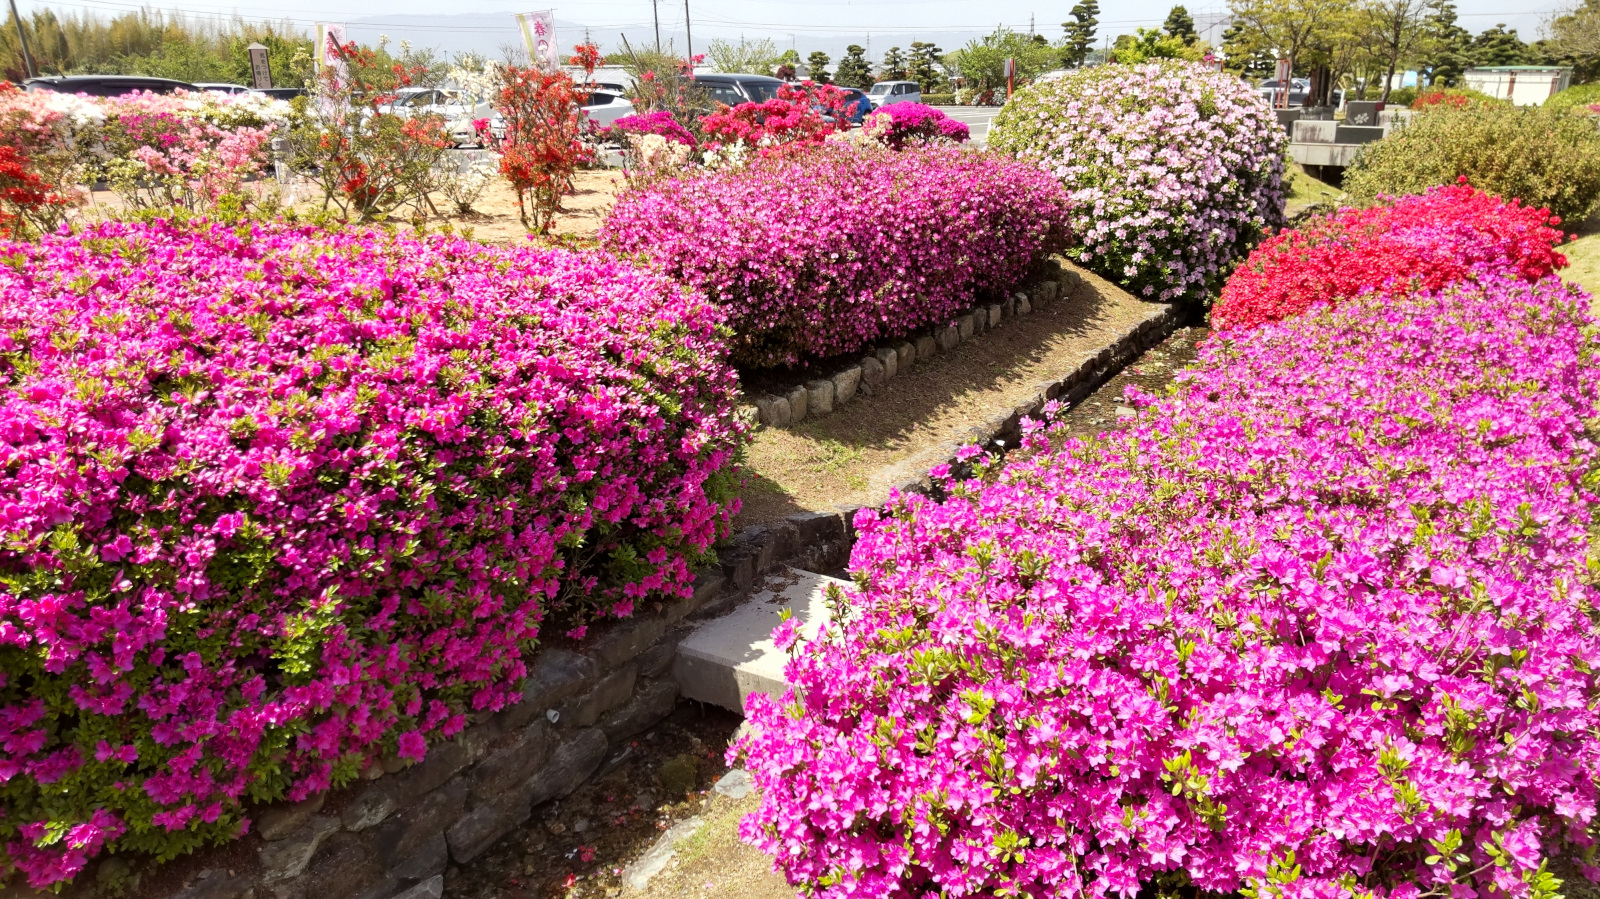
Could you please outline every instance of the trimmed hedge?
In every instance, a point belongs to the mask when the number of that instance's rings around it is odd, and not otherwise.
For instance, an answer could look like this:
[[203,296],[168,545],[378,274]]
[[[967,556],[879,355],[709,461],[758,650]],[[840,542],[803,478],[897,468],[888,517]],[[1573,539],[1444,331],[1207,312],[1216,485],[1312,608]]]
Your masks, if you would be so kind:
[[801,642],[793,619],[773,635],[793,655],[783,698],[751,697],[748,728],[729,758],[748,766],[762,801],[740,830],[801,890],[820,899],[1009,895],[1051,899],[1168,894],[1322,897],[1504,896],[1549,899],[1561,884],[1543,865],[1592,845],[1600,778],[1600,596],[1590,567],[1596,451],[1586,424],[1600,415],[1589,297],[1558,282],[1489,277],[1437,293],[1372,295],[1206,345],[1198,365],[1165,397],[1132,396],[1142,413],[1123,430],[1054,448],[1035,422],[1021,459],[979,481],[950,482],[947,502],[905,495],[884,514],[861,510],[851,568],[858,586],[837,598],[842,611],[815,641]]
[[717,310],[666,281],[608,258],[435,239],[269,226],[226,227],[200,223],[109,224],[34,244],[0,243],[0,807],[1,858],[39,887],[69,879],[104,849],[169,856],[242,832],[241,802],[304,797],[350,780],[385,758],[422,759],[428,741],[458,732],[470,712],[496,709],[517,697],[527,651],[551,615],[574,626],[598,616],[625,616],[644,597],[682,595],[735,512],[731,469],[740,437],[731,413],[736,379],[724,360]]
[[1544,108],[1561,111],[1575,111],[1589,112],[1588,107],[1600,105],[1600,82],[1572,86],[1549,97],[1543,105]]
[[613,251],[640,255],[647,264],[693,287],[727,310],[735,362],[750,366],[780,366],[859,350],[875,342],[948,321],[977,297],[1015,289],[1039,259],[1063,245],[1070,204],[1055,181],[1033,167],[996,156],[943,147],[910,147],[896,151],[877,146],[832,142],[800,152],[766,155],[743,167],[661,182],[623,194],[601,230],[601,243]]

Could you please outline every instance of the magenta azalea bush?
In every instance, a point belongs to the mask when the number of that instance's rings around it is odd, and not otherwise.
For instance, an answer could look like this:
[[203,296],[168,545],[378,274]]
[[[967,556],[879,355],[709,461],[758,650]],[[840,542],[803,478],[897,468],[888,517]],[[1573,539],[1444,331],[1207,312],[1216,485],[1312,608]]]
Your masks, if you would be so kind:
[[1199,366],[1122,431],[1055,447],[1043,425],[1031,424],[1028,456],[983,479],[951,484],[947,502],[904,496],[885,513],[862,511],[843,621],[813,643],[796,643],[793,623],[780,627],[793,689],[780,701],[751,699],[751,733],[735,749],[764,795],[742,835],[773,855],[787,879],[817,897],[1133,896],[1146,886],[1258,897],[1552,897],[1558,885],[1545,860],[1593,846],[1600,761],[1600,634],[1590,549],[1596,452],[1585,426],[1598,415],[1589,298],[1557,281],[1487,276],[1434,294],[1365,297],[1205,346]]
[[1057,183],[1033,167],[1010,160],[948,148],[888,149],[831,142],[799,152],[760,157],[744,167],[660,182],[623,194],[601,231],[601,244],[617,252],[642,255],[653,267],[700,290],[727,311],[735,362],[755,366],[777,366],[859,350],[874,342],[948,320],[983,291],[1005,291],[1017,285],[1039,258],[1062,245],[1069,205]]
[[1103,65],[1081,69],[1057,80],[1037,82],[1019,91],[1001,110],[989,132],[989,147],[1041,166],[1061,180],[1073,202],[1071,257],[1139,295],[1158,300],[1199,300],[1218,290],[1236,263],[1271,229],[1284,225],[1284,152],[1288,138],[1268,104],[1242,79],[1181,60],[1162,60],[1138,65]]
[[940,110],[920,103],[896,103],[881,107],[867,116],[863,123],[864,134],[869,138],[895,149],[900,149],[908,145],[945,144],[966,143],[970,137],[970,130],[965,123],[950,118]]
[[39,887],[69,879],[106,848],[171,855],[242,831],[241,800],[299,799],[349,780],[384,757],[422,758],[427,742],[459,731],[468,713],[512,702],[542,620],[624,616],[644,597],[681,595],[731,517],[735,377],[724,360],[717,309],[666,281],[602,256],[482,246],[464,240],[259,226],[225,227],[111,224],[34,245],[0,242],[0,860]]

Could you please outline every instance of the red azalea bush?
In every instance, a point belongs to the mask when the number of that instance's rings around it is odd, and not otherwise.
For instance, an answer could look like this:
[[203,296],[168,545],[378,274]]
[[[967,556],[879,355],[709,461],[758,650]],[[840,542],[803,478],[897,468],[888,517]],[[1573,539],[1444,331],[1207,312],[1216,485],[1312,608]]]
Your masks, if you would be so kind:
[[1220,330],[1246,329],[1298,315],[1317,304],[1337,302],[1389,284],[1410,284],[1415,289],[1433,290],[1470,277],[1480,267],[1513,272],[1528,280],[1537,280],[1566,265],[1566,258],[1553,248],[1565,238],[1548,210],[1528,208],[1470,188],[1464,181],[1365,209],[1346,209],[1293,230],[1286,230],[1262,243],[1230,277],[1211,313],[1212,326]]
[[559,209],[562,196],[571,191],[571,179],[579,163],[590,154],[582,139],[588,125],[580,104],[579,93],[571,78],[562,72],[546,72],[536,67],[507,66],[502,69],[503,85],[494,105],[505,121],[504,137],[496,144],[501,156],[501,169],[517,194],[521,219],[526,228],[541,233],[548,229]]
[[705,116],[700,120],[700,128],[707,141],[756,148],[764,148],[797,143],[819,143],[831,133],[849,130],[850,120],[844,109],[847,95],[838,87],[807,82],[799,85],[781,84],[774,98],[760,103],[752,102],[742,103]]
[[0,144],[0,238],[18,236],[42,217],[51,217],[49,212],[68,206],[68,201],[30,169],[28,157],[15,147]]
[[1207,345],[1197,367],[1128,426],[1097,441],[1055,440],[1031,422],[1024,457],[982,479],[950,484],[946,502],[915,496],[858,515],[852,589],[819,639],[797,643],[795,619],[774,634],[793,654],[783,698],[751,697],[748,734],[732,753],[761,790],[761,805],[741,829],[805,895],[822,899],[1025,896],[1040,899],[1191,895],[1292,899],[1555,898],[1548,858],[1594,859],[1600,768],[1600,630],[1592,548],[1596,448],[1588,428],[1600,413],[1594,367],[1600,349],[1585,295],[1551,277],[1533,284],[1505,275],[1420,295],[1371,295]]
[[852,351],[947,320],[985,291],[1006,291],[1019,284],[1035,261],[1062,245],[1068,202],[1056,181],[1028,164],[946,147],[898,151],[830,142],[802,153],[756,159],[747,167],[664,181],[623,194],[601,231],[601,244],[617,252],[642,254],[652,266],[706,294],[727,311],[735,361],[752,366],[779,366]]
[[731,411],[736,385],[718,334],[719,311],[666,280],[605,257],[459,240],[260,226],[225,227],[112,223],[34,244],[0,242],[0,850],[0,862],[40,887],[70,879],[102,849],[172,855],[242,832],[241,801],[302,798],[350,780],[385,758],[421,759],[428,741],[458,732],[468,714],[513,702],[543,620],[627,616],[644,597],[687,595],[693,567],[728,530],[737,428]]

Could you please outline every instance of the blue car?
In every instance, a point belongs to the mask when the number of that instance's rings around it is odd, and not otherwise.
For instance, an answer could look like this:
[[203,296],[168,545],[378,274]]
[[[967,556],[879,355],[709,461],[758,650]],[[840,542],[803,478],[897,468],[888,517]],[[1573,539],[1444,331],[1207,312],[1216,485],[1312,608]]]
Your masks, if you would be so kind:
[[867,94],[857,88],[840,88],[847,94],[846,107],[849,112],[849,118],[852,124],[861,125],[865,116],[872,111],[873,106]]

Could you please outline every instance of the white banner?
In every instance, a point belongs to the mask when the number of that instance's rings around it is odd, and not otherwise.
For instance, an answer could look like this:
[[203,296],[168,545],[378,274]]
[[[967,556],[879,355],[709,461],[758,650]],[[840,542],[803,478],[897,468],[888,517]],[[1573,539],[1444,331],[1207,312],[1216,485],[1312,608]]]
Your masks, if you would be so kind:
[[344,24],[318,23],[316,27],[317,51],[314,58],[315,69],[319,72],[325,67],[334,67],[341,75],[348,69],[341,49],[349,43]]
[[545,10],[516,15],[532,65],[548,71],[557,71],[561,67],[556,43],[553,10]]

